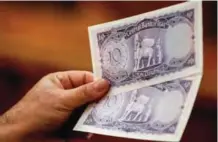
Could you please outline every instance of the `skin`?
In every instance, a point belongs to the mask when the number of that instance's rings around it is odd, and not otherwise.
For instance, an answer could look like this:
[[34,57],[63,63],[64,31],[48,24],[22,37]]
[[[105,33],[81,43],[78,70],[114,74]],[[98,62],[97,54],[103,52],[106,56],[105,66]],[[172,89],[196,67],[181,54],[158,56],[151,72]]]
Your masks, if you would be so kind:
[[101,79],[93,81],[93,77],[92,73],[84,71],[68,71],[62,72],[52,73],[42,78],[19,102],[1,116],[0,117],[0,141],[4,142],[62,142],[66,141],[55,134],[68,119],[74,110],[79,107],[86,103],[94,101],[106,95],[110,87],[108,81]]

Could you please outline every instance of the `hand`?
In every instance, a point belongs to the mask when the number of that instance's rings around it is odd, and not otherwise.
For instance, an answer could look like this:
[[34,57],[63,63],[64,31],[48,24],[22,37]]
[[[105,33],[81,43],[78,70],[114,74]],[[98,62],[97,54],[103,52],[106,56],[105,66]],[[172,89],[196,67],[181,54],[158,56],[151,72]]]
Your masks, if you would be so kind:
[[18,141],[27,142],[60,142],[65,141],[54,135],[68,119],[74,109],[82,105],[100,98],[106,94],[109,89],[109,85],[108,81],[101,79],[93,81],[92,73],[83,71],[68,71],[64,72],[59,72],[50,74],[42,78],[17,104],[4,114],[0,118],[0,141],[3,142],[20,142]]

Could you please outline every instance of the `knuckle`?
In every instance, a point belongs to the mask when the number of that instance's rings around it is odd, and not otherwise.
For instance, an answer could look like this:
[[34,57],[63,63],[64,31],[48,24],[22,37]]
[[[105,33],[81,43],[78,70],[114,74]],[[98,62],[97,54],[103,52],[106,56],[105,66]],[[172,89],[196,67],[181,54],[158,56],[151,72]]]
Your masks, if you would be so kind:
[[51,77],[52,78],[61,73],[62,72],[52,72],[54,73],[49,73],[44,77]]
[[92,75],[93,73],[89,71],[84,71],[84,73],[88,75]]
[[87,99],[90,100],[94,98],[93,91],[93,89],[88,85],[84,85],[82,91],[83,89],[82,94],[86,100]]

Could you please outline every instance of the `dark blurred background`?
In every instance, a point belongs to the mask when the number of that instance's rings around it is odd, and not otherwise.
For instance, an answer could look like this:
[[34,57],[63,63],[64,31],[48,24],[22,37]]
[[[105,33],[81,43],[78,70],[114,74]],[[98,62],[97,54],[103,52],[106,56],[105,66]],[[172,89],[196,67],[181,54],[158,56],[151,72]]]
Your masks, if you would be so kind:
[[[4,112],[14,104],[43,76],[51,72],[66,70],[92,70],[87,28],[88,26],[110,21],[135,15],[157,9],[175,4],[181,2],[159,2],[154,2],[0,2],[0,93],[0,114]],[[217,2],[209,2],[203,2],[204,60],[204,75],[194,108],[186,129],[182,138],[182,142],[216,142],[217,132],[217,69]],[[105,141],[106,142],[118,141],[123,142],[138,142],[138,140],[134,140],[104,136],[96,135],[90,141],[97,142]]]

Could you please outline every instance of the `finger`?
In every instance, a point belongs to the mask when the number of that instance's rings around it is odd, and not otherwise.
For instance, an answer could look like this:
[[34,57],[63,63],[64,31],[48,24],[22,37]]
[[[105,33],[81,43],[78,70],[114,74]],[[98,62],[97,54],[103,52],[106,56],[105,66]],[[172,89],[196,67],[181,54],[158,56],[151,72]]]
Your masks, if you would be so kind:
[[82,105],[88,102],[90,102],[100,98],[106,94],[108,92],[109,88],[109,82],[103,79],[99,79],[99,80],[89,83],[73,89],[68,90],[64,90],[64,95],[61,96],[63,96],[64,104],[68,106],[69,108],[73,109]]
[[63,72],[59,72],[55,73],[55,77],[57,80],[57,82],[60,82],[62,87],[64,88],[62,89],[71,89],[75,87],[81,86],[82,85],[93,81],[93,76],[91,72],[85,71],[67,71]]

